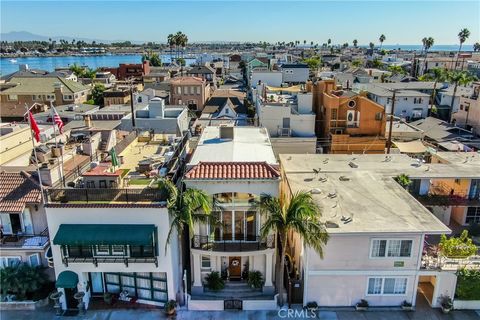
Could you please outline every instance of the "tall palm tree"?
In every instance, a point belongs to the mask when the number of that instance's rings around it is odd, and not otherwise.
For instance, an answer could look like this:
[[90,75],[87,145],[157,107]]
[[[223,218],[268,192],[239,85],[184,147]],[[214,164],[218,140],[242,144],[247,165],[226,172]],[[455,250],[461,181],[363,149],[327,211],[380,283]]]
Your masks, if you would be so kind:
[[[423,71],[424,75],[427,71],[427,60],[428,50],[432,47],[434,43],[434,39],[431,37],[427,37],[429,38],[424,38],[425,42],[424,40],[425,57],[424,72]],[[422,41],[423,43],[423,40]]]
[[172,52],[173,48],[175,45],[175,35],[173,34],[169,34],[167,37],[167,43],[170,48],[170,53],[171,59],[173,59],[172,56]]
[[[188,188],[184,191],[179,191],[170,180],[162,179],[159,182],[158,187],[166,193],[167,197],[167,206],[171,220],[170,228],[167,237],[165,248],[165,254],[170,243],[173,232],[176,231],[178,236],[179,256],[179,283],[183,283],[183,259],[182,255],[184,251],[183,246],[186,240],[193,236],[195,223],[207,223],[211,215],[212,205],[211,197],[201,190]],[[180,289],[177,293],[177,300],[183,305],[183,295]]]
[[476,42],[473,46],[474,53],[475,52],[480,51],[480,43],[478,42]]
[[353,42],[354,47],[356,48],[358,43],[358,40],[356,39],[354,39]]
[[470,35],[470,31],[467,28],[463,28],[458,34],[459,43],[460,43],[459,49],[457,55],[457,59],[455,65],[455,70],[456,68],[458,63],[459,57],[459,55],[461,51],[463,43],[468,39]]
[[260,213],[266,216],[266,220],[263,225],[260,231],[263,238],[272,232],[276,233],[279,254],[280,262],[276,274],[276,285],[279,295],[279,306],[283,305],[284,276],[285,262],[287,243],[287,235],[291,232],[295,232],[303,241],[306,245],[312,247],[323,259],[323,247],[327,242],[329,237],[324,224],[320,222],[321,214],[320,209],[314,201],[310,193],[304,192],[298,192],[287,202],[281,200],[269,195],[261,195],[258,205]]
[[330,45],[332,41],[333,40],[329,39],[327,41],[327,45],[330,46]]
[[477,78],[470,73],[465,71],[459,70],[455,70],[447,73],[447,79],[449,82],[454,84],[454,88],[453,95],[451,100],[450,109],[450,113],[452,113],[455,100],[456,93],[457,91],[458,85],[465,86],[476,80]]
[[440,83],[445,82],[448,78],[448,74],[446,70],[442,68],[434,68],[430,70],[430,73],[425,75],[424,78],[425,81],[434,81],[434,86],[432,92],[432,94],[430,100],[430,110],[431,112],[434,108],[435,101],[437,89],[437,84]]
[[380,49],[382,48],[383,44],[383,43],[386,39],[386,36],[383,34],[381,34],[379,38],[380,45]]

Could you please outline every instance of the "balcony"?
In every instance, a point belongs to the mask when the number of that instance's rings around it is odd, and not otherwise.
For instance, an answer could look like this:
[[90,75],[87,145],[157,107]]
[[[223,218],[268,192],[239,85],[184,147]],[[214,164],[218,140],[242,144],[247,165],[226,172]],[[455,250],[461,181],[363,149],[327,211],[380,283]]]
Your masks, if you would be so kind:
[[466,258],[449,258],[439,255],[423,255],[422,260],[421,269],[432,270],[436,270],[455,271],[463,268],[472,269],[480,269],[480,256],[473,256]]
[[4,235],[0,240],[0,247],[2,250],[11,249],[43,249],[47,247],[50,243],[49,238],[48,229],[46,229],[39,234],[28,235],[24,235],[20,233],[12,235]]
[[151,188],[136,189],[132,188],[115,189],[101,188],[64,188],[60,189],[46,189],[46,201],[50,204],[58,203],[81,204],[104,204],[109,203],[144,204],[155,204],[166,202],[166,194],[159,189]]
[[270,235],[265,238],[258,236],[250,236],[236,235],[234,241],[231,235],[223,235],[223,237],[215,237],[210,236],[194,235],[192,239],[191,248],[208,251],[227,252],[257,251],[275,248],[275,239],[274,235]]

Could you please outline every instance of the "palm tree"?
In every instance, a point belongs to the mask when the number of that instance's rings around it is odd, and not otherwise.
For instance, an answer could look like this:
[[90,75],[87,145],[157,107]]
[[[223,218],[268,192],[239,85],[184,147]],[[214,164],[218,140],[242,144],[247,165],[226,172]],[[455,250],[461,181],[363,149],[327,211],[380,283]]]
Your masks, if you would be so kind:
[[369,43],[369,48],[373,50],[374,48],[374,43],[372,42]]
[[427,71],[427,60],[428,50],[432,47],[434,43],[434,39],[431,37],[426,38],[422,39],[422,42],[424,42],[425,56],[424,73],[423,71],[424,75]]
[[172,55],[172,51],[175,44],[175,35],[171,34],[170,33],[167,37],[167,43],[170,48],[170,56],[173,61]]
[[473,46],[474,52],[479,51],[480,51],[480,43],[478,42],[476,42]]
[[[212,204],[211,197],[201,190],[189,188],[184,191],[179,191],[170,180],[162,179],[159,182],[158,187],[165,192],[168,198],[167,202],[167,206],[171,220],[170,228],[167,237],[165,248],[165,254],[170,243],[173,232],[176,231],[178,236],[179,253],[179,283],[183,283],[183,265],[182,261],[183,245],[187,239],[193,236],[195,223],[207,223],[211,216]],[[179,289],[177,300],[183,304],[183,294]]]
[[260,213],[266,216],[266,220],[263,225],[260,231],[262,237],[266,237],[272,232],[276,232],[280,262],[276,274],[276,285],[279,295],[278,302],[281,307],[283,304],[284,274],[287,243],[287,235],[293,231],[303,240],[306,245],[312,247],[323,259],[323,248],[329,238],[324,224],[320,222],[321,212],[310,193],[304,192],[297,192],[287,203],[277,198],[263,194],[260,198],[258,205]]
[[443,82],[447,80],[448,74],[445,69],[439,68],[433,68],[430,72],[430,73],[425,75],[425,77],[424,77],[426,81],[430,81],[432,80],[434,81],[434,85],[432,93],[431,100],[430,110],[432,111],[434,108],[435,101],[437,88],[437,84],[440,82]]
[[461,51],[463,43],[468,39],[470,35],[470,31],[466,28],[463,28],[458,34],[458,36],[460,44],[459,49],[457,55],[457,59],[455,65],[455,70],[456,68],[458,63],[459,57],[459,55]]
[[379,38],[380,45],[380,49],[382,48],[383,44],[383,43],[386,39],[385,35],[383,34],[381,34]]
[[327,44],[329,47],[332,41],[331,40],[331,39],[329,39],[327,40]]
[[455,70],[447,73],[447,78],[449,82],[454,84],[454,88],[453,95],[451,101],[450,108],[450,112],[453,112],[453,108],[458,85],[465,86],[476,80],[477,78],[470,73],[465,71],[460,70],[460,71]]
[[356,48],[358,43],[358,40],[356,39],[354,39],[353,42],[354,47]]

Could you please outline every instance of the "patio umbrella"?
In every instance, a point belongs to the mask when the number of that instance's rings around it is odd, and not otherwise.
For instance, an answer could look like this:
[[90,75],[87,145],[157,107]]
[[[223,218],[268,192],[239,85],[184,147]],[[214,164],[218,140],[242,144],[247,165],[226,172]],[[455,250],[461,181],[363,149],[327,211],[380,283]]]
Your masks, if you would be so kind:
[[112,148],[109,153],[110,153],[111,161],[112,165],[114,168],[119,165],[118,159],[114,148],[112,146]]

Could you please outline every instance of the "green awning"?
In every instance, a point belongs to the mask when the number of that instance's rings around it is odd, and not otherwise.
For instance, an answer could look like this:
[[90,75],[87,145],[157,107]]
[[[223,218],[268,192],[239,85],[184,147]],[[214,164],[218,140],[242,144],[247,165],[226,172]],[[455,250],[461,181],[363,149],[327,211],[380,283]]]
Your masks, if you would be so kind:
[[53,244],[59,245],[85,246],[90,245],[123,245],[150,246],[154,244],[155,225],[121,224],[61,224],[53,240]]
[[64,271],[59,274],[59,275],[56,281],[56,287],[59,288],[76,288],[76,287],[78,283],[78,276],[75,272],[69,271]]

